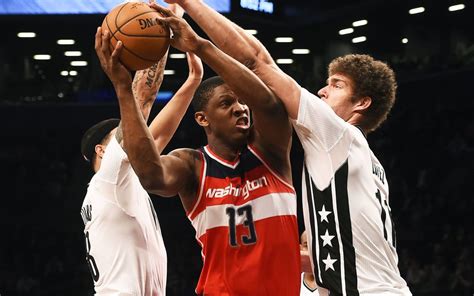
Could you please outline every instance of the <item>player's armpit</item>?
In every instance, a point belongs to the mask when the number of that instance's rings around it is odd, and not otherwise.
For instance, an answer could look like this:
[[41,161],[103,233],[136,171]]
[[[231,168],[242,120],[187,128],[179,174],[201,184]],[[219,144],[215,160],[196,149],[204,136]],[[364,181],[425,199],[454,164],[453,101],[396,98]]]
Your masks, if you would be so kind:
[[160,156],[160,164],[150,164],[154,167],[146,174],[138,176],[142,185],[148,192],[165,197],[172,197],[185,190],[194,179],[195,179],[192,161],[192,157],[188,151],[192,149],[180,149],[172,152],[168,155]]

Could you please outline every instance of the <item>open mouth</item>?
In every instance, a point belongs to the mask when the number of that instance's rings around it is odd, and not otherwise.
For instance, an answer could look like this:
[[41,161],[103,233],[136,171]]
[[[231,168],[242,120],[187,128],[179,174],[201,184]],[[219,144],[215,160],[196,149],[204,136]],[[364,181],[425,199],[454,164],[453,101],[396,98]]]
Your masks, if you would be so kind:
[[250,126],[249,118],[247,117],[242,117],[238,119],[236,123],[236,127],[242,129],[248,129]]

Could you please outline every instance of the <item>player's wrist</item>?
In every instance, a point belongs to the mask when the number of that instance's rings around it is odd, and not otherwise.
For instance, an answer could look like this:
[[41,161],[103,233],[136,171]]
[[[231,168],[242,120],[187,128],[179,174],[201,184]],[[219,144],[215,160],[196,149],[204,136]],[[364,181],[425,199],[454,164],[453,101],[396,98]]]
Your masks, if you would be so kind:
[[133,94],[131,84],[123,83],[114,83],[114,87],[117,95],[119,98],[124,96],[127,95],[131,95],[133,98]]

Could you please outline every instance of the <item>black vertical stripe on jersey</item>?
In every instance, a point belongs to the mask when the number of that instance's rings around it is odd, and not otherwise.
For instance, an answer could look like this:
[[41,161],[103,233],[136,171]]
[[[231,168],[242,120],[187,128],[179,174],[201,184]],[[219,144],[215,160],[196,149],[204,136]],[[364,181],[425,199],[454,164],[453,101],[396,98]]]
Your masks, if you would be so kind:
[[[322,286],[330,291],[332,295],[342,295],[341,268],[341,257],[339,243],[337,236],[336,224],[335,220],[333,199],[332,192],[332,187],[331,185],[321,191],[315,185],[311,178],[311,184],[312,188],[315,211],[317,219],[316,224],[317,222],[318,235],[317,240],[319,251],[319,262],[318,262],[322,280]],[[323,241],[320,237],[328,231],[328,235],[333,235],[334,237],[331,241],[332,246],[329,245],[323,246]],[[330,211],[332,213],[327,216],[328,222],[322,221],[318,211],[322,210],[324,205],[326,211]],[[326,270],[326,265],[323,260],[327,260],[328,253],[331,259],[337,259],[333,264],[334,270],[330,269]]]
[[387,231],[385,224],[386,220],[386,215],[385,211],[381,197],[381,194],[379,189],[377,189],[376,196],[377,200],[378,200],[381,207],[381,218],[383,227],[383,231],[385,240],[389,239],[388,238]]
[[311,193],[311,182],[308,171],[305,165],[303,163],[304,174],[306,189],[307,194],[306,195],[308,206],[310,225],[311,243],[312,247],[310,256],[312,256],[312,260],[314,264],[313,274],[315,275],[315,279],[319,287],[324,284],[319,280],[318,271],[318,265],[319,267],[318,259],[316,255],[316,247],[320,247],[316,243],[316,234],[314,217],[315,211],[313,204],[313,197]]
[[348,191],[348,162],[347,162],[337,170],[335,176],[335,181],[337,201],[337,206],[341,237],[343,246],[344,257],[345,279],[346,290],[348,296],[358,296],[359,292],[357,288],[357,275],[355,254],[355,250],[353,245],[352,228],[350,213]]
[[392,244],[395,249],[396,247],[396,241],[397,243],[396,236],[395,223],[390,209],[389,208],[388,204],[387,203],[387,208],[390,210],[388,211],[391,223],[392,233]]
[[[335,215],[331,185],[322,191],[317,189],[305,166],[305,178],[307,190],[307,196],[310,213],[310,218],[311,230],[314,235],[312,239],[313,246],[318,247],[319,251],[319,259],[312,262],[317,262],[321,275],[321,283],[316,276],[317,284],[329,290],[331,295],[343,295],[342,282],[344,280],[345,288],[345,294],[349,296],[358,296],[357,283],[357,277],[355,257],[355,251],[353,245],[352,231],[348,195],[348,162],[346,161],[336,172],[334,176],[334,181],[336,196],[337,209],[337,214],[344,258],[344,278],[342,278],[341,267],[342,262],[339,242],[336,229]],[[319,237],[325,234],[327,229],[329,235],[335,235],[331,241],[332,247],[328,245],[323,246],[323,240]],[[338,259],[333,265],[334,269],[325,270],[326,265],[323,262],[327,257],[329,253],[331,259]],[[327,217],[329,222],[321,221],[321,217],[318,212],[324,206],[326,211],[332,212]],[[316,221],[313,221],[312,213],[316,215]],[[318,237],[316,237],[315,226],[318,230]],[[313,250],[313,259],[317,259]],[[316,275],[317,269],[314,270]]]
[[[321,279],[316,275],[315,278],[319,286],[326,288],[331,292],[331,295],[342,295],[340,258],[339,245],[337,238],[336,227],[332,198],[332,189],[331,185],[322,191],[317,189],[305,166],[305,179],[307,190],[307,200],[309,205],[311,230],[313,235],[312,238],[313,251],[312,249],[313,262],[318,265],[313,272],[318,275],[318,268],[321,275]],[[327,245],[323,247],[323,242],[320,237],[325,234],[326,230],[335,237],[331,240],[332,246]],[[338,260],[333,264],[334,270],[331,269],[325,270],[326,265],[322,262],[327,258],[328,253],[332,259]],[[325,210],[332,212],[327,216],[329,222],[321,221],[321,217],[318,212],[325,206]],[[319,251],[319,261],[316,255],[316,247]],[[319,229],[317,235],[315,228]],[[316,221],[313,220],[316,215]]]

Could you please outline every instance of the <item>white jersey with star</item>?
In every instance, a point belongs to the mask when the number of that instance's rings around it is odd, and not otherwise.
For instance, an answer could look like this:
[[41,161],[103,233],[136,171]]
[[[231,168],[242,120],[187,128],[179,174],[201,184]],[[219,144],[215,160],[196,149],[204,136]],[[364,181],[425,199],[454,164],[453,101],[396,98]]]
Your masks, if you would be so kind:
[[319,292],[321,296],[326,294],[325,288],[336,295],[411,295],[406,283],[400,275],[397,264],[396,239],[389,201],[389,189],[383,167],[372,152],[364,135],[358,128],[344,121],[323,101],[302,88],[297,120],[292,122],[305,151],[302,182],[303,206],[306,231],[308,232],[308,245],[313,269],[318,286],[323,287]]
[[300,296],[319,296],[318,289],[316,288],[313,289],[308,286],[304,280],[304,273],[301,273],[301,281]]
[[130,164],[126,155],[114,137],[106,148],[100,168],[91,180],[82,206],[81,215],[85,224],[84,232],[86,237],[86,260],[91,272],[94,282],[96,295],[144,295],[161,296],[165,294],[167,267],[167,256],[156,214],[149,196],[140,183]]

